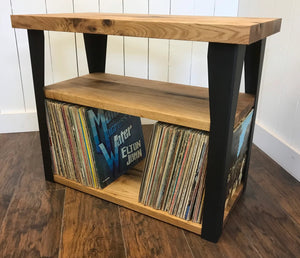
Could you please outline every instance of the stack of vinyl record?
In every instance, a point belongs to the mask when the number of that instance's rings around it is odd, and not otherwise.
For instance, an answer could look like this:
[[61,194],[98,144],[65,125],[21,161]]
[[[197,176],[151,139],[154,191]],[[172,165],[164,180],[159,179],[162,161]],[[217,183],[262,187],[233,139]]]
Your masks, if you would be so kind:
[[78,182],[84,185],[96,188],[103,188],[112,182],[145,157],[145,148],[140,118],[110,111],[49,100],[46,100],[47,119],[54,173]]
[[208,133],[197,130],[159,122],[154,125],[151,141],[139,194],[139,201],[144,204],[160,210],[166,211],[171,214],[184,219],[199,223],[201,222],[204,193],[204,187],[208,146]]

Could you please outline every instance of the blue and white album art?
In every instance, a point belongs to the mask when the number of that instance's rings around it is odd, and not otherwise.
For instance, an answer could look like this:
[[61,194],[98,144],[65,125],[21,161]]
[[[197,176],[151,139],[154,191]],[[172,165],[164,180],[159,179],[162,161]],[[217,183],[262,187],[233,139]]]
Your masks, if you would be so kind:
[[141,122],[139,117],[132,116],[100,109],[91,108],[87,108],[86,117],[90,133],[92,144],[94,151],[94,155],[101,187],[104,187],[117,178],[130,168],[136,164],[145,157],[145,147],[142,129]]

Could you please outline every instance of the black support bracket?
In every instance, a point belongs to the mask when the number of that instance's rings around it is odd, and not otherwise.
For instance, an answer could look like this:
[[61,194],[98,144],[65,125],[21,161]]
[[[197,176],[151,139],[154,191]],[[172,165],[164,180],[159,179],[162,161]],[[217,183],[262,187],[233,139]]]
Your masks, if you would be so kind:
[[44,55],[44,31],[38,30],[28,30],[28,35],[30,54],[32,70],[34,88],[39,128],[40,137],[45,177],[49,181],[53,181],[53,176],[49,139],[48,131],[47,126],[47,121],[45,107],[45,98],[44,89],[45,81],[44,77],[45,72]]
[[105,70],[106,57],[107,43],[107,35],[97,34],[90,34],[84,33],[84,38],[86,53],[89,71],[89,73],[103,72],[104,74]]
[[233,130],[241,77],[242,70],[246,47],[245,45],[226,44],[216,43],[209,43],[208,54],[209,93],[210,111],[210,119],[211,123],[209,137],[209,148],[207,169],[206,182],[206,191],[204,205],[202,231],[202,237],[210,241],[217,242],[222,232],[226,194],[226,185],[228,173],[230,166],[230,156],[232,145]]
[[266,41],[266,39],[264,39],[247,46],[246,50],[245,63],[245,92],[251,94],[255,95],[255,100],[253,112],[252,122],[250,130],[249,138],[247,155],[246,162],[244,168],[242,182],[243,180],[244,186],[243,191],[245,191],[247,183],[249,165],[250,163],[251,151],[256,117],[258,101],[260,88],[261,77],[263,65],[264,56]]

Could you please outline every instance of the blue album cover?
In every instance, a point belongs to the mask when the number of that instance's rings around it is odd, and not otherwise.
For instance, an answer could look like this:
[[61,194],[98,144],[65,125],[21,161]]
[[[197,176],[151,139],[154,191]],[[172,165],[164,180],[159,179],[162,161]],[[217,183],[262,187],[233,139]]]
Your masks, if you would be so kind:
[[140,118],[124,114],[93,108],[86,108],[86,118],[92,145],[99,181],[101,188],[107,186],[131,167],[135,165],[145,157],[145,146]]
[[248,148],[249,138],[253,113],[253,109],[242,122],[234,131],[233,134],[233,138],[231,156],[231,166],[233,166],[237,160],[245,154]]

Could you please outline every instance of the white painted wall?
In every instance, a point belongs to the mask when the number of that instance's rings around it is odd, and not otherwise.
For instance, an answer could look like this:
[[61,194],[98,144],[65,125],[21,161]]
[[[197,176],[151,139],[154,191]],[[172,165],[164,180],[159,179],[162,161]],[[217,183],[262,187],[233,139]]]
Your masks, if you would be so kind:
[[283,1],[279,0],[254,0],[250,1],[244,0],[240,0],[238,12],[239,16],[258,17],[280,17],[283,19],[281,32],[267,39],[265,58],[261,85],[259,106],[258,107],[256,132],[255,130],[254,142],[270,156],[300,181],[300,75],[299,71],[300,63],[300,50],[299,46],[300,36],[299,32],[300,20],[300,2],[296,0]]
[[[297,69],[300,61],[299,49],[296,44],[298,39],[297,28],[300,22],[299,14],[300,4],[297,0],[282,1],[278,0],[253,1],[241,0],[69,0],[64,1],[54,0],[2,0],[0,4],[1,21],[0,26],[1,39],[0,58],[0,74],[1,78],[0,91],[0,132],[14,132],[38,130],[36,115],[28,46],[26,30],[12,29],[10,23],[10,14],[69,12],[85,12],[92,11],[124,13],[176,14],[199,15],[234,16],[258,16],[279,17],[283,18],[282,32],[272,37],[268,40],[257,121],[257,129],[255,135],[255,143],[300,180],[300,103],[299,73]],[[207,86],[207,63],[206,59],[207,43],[152,39],[144,39],[128,37],[108,36],[108,43],[106,71],[110,73],[195,85]],[[46,68],[46,85],[87,73],[87,68],[82,35],[58,32],[46,32],[45,36]]]

